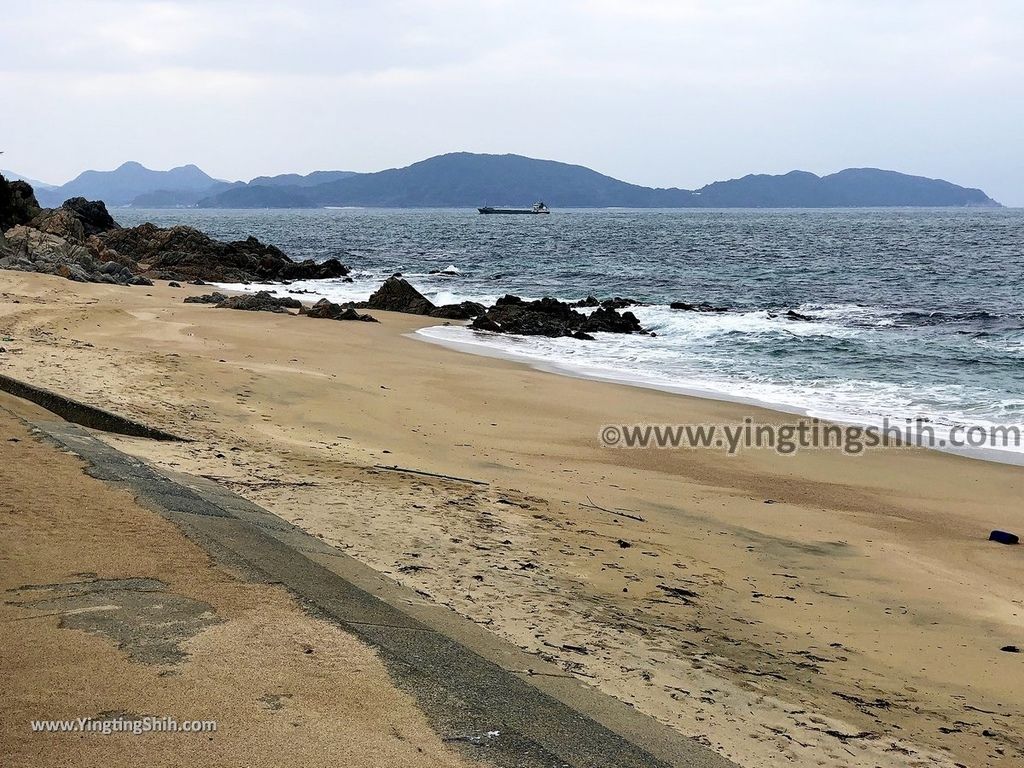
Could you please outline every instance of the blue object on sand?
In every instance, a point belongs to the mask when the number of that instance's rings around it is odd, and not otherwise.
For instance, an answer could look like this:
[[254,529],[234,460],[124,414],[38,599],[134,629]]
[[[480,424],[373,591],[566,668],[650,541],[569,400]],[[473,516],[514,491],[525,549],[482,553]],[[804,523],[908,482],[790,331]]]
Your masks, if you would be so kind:
[[994,530],[990,533],[989,540],[1004,544],[1015,545],[1019,543],[1019,537],[1015,534],[998,530]]

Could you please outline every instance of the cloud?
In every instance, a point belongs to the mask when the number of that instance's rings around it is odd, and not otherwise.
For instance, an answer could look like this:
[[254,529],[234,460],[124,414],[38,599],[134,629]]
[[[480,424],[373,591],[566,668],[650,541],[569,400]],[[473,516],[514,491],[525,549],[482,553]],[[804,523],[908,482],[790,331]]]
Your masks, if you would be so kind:
[[838,0],[734,0],[567,0],[558,4],[533,0],[400,0],[278,3],[232,0],[141,2],[110,0],[44,0],[5,8],[0,75],[9,113],[23,116],[5,127],[6,163],[38,177],[60,181],[86,166],[115,165],[129,157],[162,166],[196,162],[219,176],[233,177],[331,166],[369,170],[408,162],[449,149],[512,151],[579,162],[639,183],[690,186],[750,171],[784,171],[797,166],[821,172],[852,165],[883,165],[983,186],[1003,198],[1024,201],[1018,131],[1024,115],[1024,9],[1012,1]]

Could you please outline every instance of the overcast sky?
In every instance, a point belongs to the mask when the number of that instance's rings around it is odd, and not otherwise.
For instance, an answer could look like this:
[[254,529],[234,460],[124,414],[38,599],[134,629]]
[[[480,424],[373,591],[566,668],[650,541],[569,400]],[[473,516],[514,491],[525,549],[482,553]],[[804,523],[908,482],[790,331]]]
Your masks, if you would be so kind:
[[754,172],[778,173],[798,168],[826,174],[850,166],[884,167],[980,187],[1005,204],[1024,205],[1024,4],[1018,0],[547,0],[354,0],[335,2],[36,0],[4,4],[0,20],[1,166],[51,183],[62,183],[86,168],[110,169],[131,158],[158,170],[192,162],[220,179],[331,168],[367,171],[400,166],[447,151],[511,152],[581,164],[644,185],[690,187]]

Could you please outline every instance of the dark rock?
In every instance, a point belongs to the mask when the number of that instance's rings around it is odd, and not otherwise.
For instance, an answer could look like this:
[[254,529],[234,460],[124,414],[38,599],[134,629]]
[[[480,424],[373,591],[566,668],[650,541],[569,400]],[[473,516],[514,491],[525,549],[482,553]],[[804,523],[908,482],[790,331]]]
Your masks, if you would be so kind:
[[473,329],[497,333],[501,333],[502,329],[499,325],[486,314],[484,314],[475,318],[471,324]]
[[23,181],[9,181],[0,174],[0,232],[5,232],[12,227],[27,224],[40,213],[41,209],[37,201],[31,185]]
[[19,268],[28,268],[22,264],[31,265],[31,271],[53,274],[58,264],[78,264],[87,272],[95,271],[97,265],[87,247],[81,243],[70,241],[58,235],[43,231],[27,225],[18,225],[6,232],[9,248],[15,255],[19,262]]
[[194,285],[201,286],[206,285],[208,284],[204,281],[200,279],[196,279],[196,280],[189,281],[189,284]]
[[45,233],[57,236],[71,243],[84,244],[86,236],[83,225],[79,218],[72,212],[64,209],[43,209],[30,223],[31,227]]
[[1014,645],[1008,645],[1000,648],[1001,651],[1011,653],[1019,653],[1021,652],[1020,648]]
[[135,262],[148,273],[155,276],[172,274],[174,279],[222,282],[267,281],[338,278],[347,274],[349,270],[334,258],[318,264],[312,261],[295,262],[277,248],[250,237],[243,241],[224,243],[190,227],[178,226],[165,229],[148,223],[135,227],[110,230],[97,236],[102,248],[112,249]]
[[435,309],[434,305],[405,280],[400,277],[392,276],[386,280],[378,290],[364,303],[366,308],[421,315],[426,315]]
[[1009,545],[1015,545],[1019,543],[1019,536],[1012,533],[1000,530],[994,530],[990,533],[989,540],[999,543]]
[[640,304],[637,300],[629,298],[617,297],[601,300],[592,295],[584,299],[571,303],[570,306],[576,308],[603,307],[611,309],[619,309]]
[[181,284],[175,281],[171,281],[168,283],[168,287],[175,288],[182,288]]
[[344,321],[351,320],[367,322],[379,322],[369,314],[360,314],[352,306],[345,306],[328,301],[325,297],[309,308],[301,308],[299,313],[314,318]]
[[465,301],[458,304],[453,304],[436,307],[427,314],[432,317],[445,319],[468,320],[483,314],[486,310],[485,306],[475,302]]
[[63,263],[55,267],[53,274],[75,282],[93,282],[89,274],[84,271],[79,265]]
[[549,297],[527,302],[517,296],[507,295],[497,301],[486,313],[475,320],[472,325],[475,329],[526,335],[539,335],[551,337],[569,336],[582,339],[593,339],[590,334],[594,332],[629,333],[641,332],[642,328],[634,314],[627,312],[620,315],[616,310],[599,307],[589,316],[576,311],[568,304]]
[[591,341],[596,338],[591,335],[583,331],[576,331],[571,334],[573,338],[580,340],[584,340]]
[[579,329],[584,317],[565,304],[554,299],[542,299],[535,302],[524,302],[518,297],[504,297],[488,310],[485,317],[498,327],[499,332],[526,335],[538,335],[552,337],[571,336],[574,331]]
[[601,306],[593,311],[583,322],[582,329],[587,332],[640,333],[643,329],[638,319],[633,313],[628,311],[620,314],[614,309]]
[[227,296],[219,292],[215,292],[210,294],[195,296],[189,296],[184,299],[184,303],[218,304],[219,304],[227,300]]
[[729,308],[721,307],[717,307],[705,302],[693,304],[682,302],[673,302],[669,305],[671,309],[688,311],[705,312],[727,312]]
[[277,297],[266,291],[259,291],[254,293],[232,296],[215,305],[215,308],[224,308],[248,311],[265,311],[288,314],[288,309],[302,309],[301,301],[288,297]]
[[620,309],[641,304],[638,301],[631,298],[615,297],[601,301],[601,306],[607,309]]
[[793,310],[789,310],[783,315],[786,319],[793,320],[813,322],[814,318],[797,312]]
[[82,197],[75,197],[67,200],[61,205],[61,209],[71,212],[81,222],[86,236],[100,234],[110,230],[120,228],[109,213],[103,201],[89,201]]
[[[128,280],[126,284],[130,285],[153,286],[153,282],[150,279],[140,275],[137,275],[132,277]],[[188,301],[187,297],[185,301]]]

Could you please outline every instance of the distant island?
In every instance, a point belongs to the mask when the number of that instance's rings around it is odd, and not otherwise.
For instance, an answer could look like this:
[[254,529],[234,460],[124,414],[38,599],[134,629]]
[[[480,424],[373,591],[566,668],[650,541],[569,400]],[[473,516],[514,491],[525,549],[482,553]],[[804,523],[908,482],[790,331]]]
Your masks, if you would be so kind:
[[436,156],[402,168],[366,173],[346,171],[317,171],[307,175],[289,174],[256,177],[248,182],[217,180],[192,164],[165,171],[154,171],[131,161],[112,171],[87,171],[62,186],[35,184],[41,205],[58,206],[67,198],[79,196],[106,201],[108,205],[153,208],[193,207],[210,208],[313,208],[331,206],[392,207],[477,207],[483,205],[528,205],[543,198],[554,209],[571,207],[696,208],[991,207],[1000,205],[979,189],[962,187],[947,181],[870,168],[849,169],[821,177],[803,170],[780,175],[750,175],[737,179],[715,182],[695,190],[643,187],[618,180],[582,166],[515,155],[457,153]]

